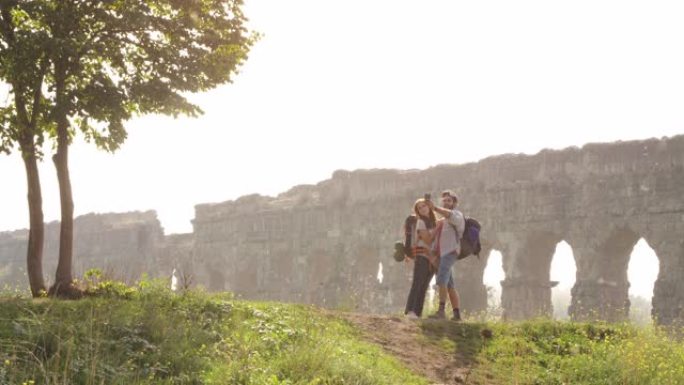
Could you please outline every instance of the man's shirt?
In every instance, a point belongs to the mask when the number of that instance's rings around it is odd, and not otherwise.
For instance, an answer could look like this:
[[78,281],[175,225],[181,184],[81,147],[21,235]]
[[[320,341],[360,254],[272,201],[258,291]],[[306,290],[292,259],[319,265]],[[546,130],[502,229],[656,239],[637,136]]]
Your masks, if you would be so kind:
[[[453,252],[454,252],[458,255],[460,252],[460,240],[463,234],[465,227],[465,219],[462,213],[454,208],[449,216],[445,218],[441,229],[440,240],[440,252],[441,256],[444,256]],[[458,235],[454,228],[455,225]]]

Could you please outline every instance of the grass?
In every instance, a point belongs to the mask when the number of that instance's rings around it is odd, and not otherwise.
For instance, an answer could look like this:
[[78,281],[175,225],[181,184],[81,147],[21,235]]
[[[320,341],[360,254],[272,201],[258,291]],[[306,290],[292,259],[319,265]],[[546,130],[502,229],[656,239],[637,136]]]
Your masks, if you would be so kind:
[[[460,324],[427,322],[421,324],[425,338],[437,347],[453,352],[473,368],[467,383],[478,384],[581,385],[673,385],[684,384],[684,343],[653,327],[639,327],[629,324],[577,323],[540,319],[516,323],[493,322],[485,323],[468,322]],[[491,330],[494,338],[486,339],[482,337],[481,330]]]
[[132,288],[112,282],[101,282],[91,292],[94,296],[79,301],[35,300],[8,294],[0,298],[0,384],[184,384],[325,385],[348,384],[427,384],[425,380],[412,374],[376,347],[360,341],[346,323],[329,317],[310,307],[272,303],[253,303],[235,300],[228,294],[209,294],[191,290],[178,294],[171,292],[159,284],[147,282]]
[[[325,385],[428,384],[427,380],[413,374],[378,347],[360,340],[359,335],[348,322],[312,307],[288,304],[238,301],[229,294],[210,294],[199,291],[170,292],[162,283],[143,281],[132,288],[118,282],[94,280],[89,281],[88,297],[78,301],[27,298],[25,293],[5,291],[0,297],[0,385],[9,384],[180,384]],[[458,361],[472,368],[467,378],[467,384],[498,385],[508,384],[531,385],[684,385],[684,344],[653,327],[638,327],[627,324],[579,323],[542,320],[514,323],[429,321],[419,322],[421,332],[419,336],[433,346],[454,355]],[[492,338],[484,338],[482,330],[491,330]]]

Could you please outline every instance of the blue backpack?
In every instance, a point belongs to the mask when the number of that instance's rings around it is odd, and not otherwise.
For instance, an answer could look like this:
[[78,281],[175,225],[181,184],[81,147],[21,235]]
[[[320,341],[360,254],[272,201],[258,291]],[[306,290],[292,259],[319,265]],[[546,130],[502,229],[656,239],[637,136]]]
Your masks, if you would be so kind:
[[[481,250],[480,235],[481,225],[476,219],[469,217],[465,217],[465,226],[463,234],[461,238],[461,250],[457,258],[457,260],[463,259],[471,255],[475,255],[479,258],[479,254]],[[454,230],[458,234],[455,226],[450,223],[450,224]]]

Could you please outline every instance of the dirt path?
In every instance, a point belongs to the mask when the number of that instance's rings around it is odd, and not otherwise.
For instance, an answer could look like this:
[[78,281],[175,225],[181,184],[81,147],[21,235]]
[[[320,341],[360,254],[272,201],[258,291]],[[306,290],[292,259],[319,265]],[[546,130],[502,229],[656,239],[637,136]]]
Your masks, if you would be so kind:
[[466,384],[473,363],[467,354],[461,354],[458,349],[454,353],[449,353],[429,342],[421,326],[421,322],[425,323],[432,329],[446,331],[445,335],[461,328],[450,321],[421,321],[409,320],[402,317],[351,313],[343,313],[338,315],[351,322],[361,333],[366,340],[379,345],[386,351],[399,359],[404,364],[417,374],[426,377],[435,384]]

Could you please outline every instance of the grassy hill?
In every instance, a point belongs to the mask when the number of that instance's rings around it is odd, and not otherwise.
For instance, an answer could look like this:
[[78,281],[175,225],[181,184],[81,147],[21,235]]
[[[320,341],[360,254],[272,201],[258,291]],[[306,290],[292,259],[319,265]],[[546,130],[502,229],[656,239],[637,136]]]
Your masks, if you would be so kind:
[[91,283],[89,291],[92,296],[78,301],[34,300],[10,293],[0,295],[0,384],[249,384],[262,385],[307,384],[517,384],[684,384],[684,345],[653,329],[619,325],[563,323],[545,320],[512,324],[467,322],[458,324],[447,321],[409,321],[397,316],[378,316],[330,311],[299,305],[248,302],[234,299],[228,294],[209,294],[196,291],[173,293],[158,283],[144,281],[134,288],[111,282]]

